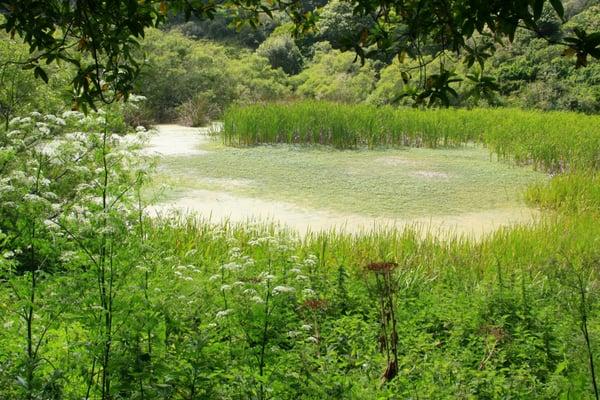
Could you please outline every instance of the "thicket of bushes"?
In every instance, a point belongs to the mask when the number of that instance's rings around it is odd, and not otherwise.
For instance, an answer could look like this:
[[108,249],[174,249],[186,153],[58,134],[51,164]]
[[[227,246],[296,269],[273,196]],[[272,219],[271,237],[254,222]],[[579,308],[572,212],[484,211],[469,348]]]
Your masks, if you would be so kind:
[[[127,119],[134,125],[164,122],[179,122],[189,125],[202,125],[213,119],[221,118],[224,110],[231,105],[249,104],[288,99],[311,99],[396,106],[412,104],[413,87],[419,79],[416,61],[408,58],[401,63],[397,58],[391,60],[380,54],[362,64],[352,51],[344,52],[338,49],[348,48],[362,29],[368,26],[368,21],[355,18],[343,3],[336,0],[324,5],[314,34],[299,38],[291,38],[289,23],[283,15],[264,20],[265,24],[256,31],[245,28],[238,33],[228,25],[228,16],[220,15],[213,21],[184,23],[174,18],[168,31],[149,30],[140,50],[146,55],[145,64],[136,86],[136,93],[147,98],[146,104],[130,112]],[[562,56],[562,49],[521,30],[513,43],[489,55],[484,76],[496,77],[499,91],[480,93],[477,82],[467,79],[456,86],[458,97],[450,99],[452,105],[460,107],[505,106],[557,110],[570,110],[592,113],[600,112],[600,63],[592,60],[586,68],[576,69],[572,60]],[[6,123],[12,115],[42,107],[47,110],[62,107],[72,95],[68,85],[71,78],[69,69],[50,69],[51,86],[42,85],[16,64],[4,63],[0,68],[0,115]],[[572,20],[563,26],[548,13],[543,29],[557,33],[576,25],[592,30],[596,28],[600,5],[568,3],[567,13]],[[478,64],[468,68],[460,56],[445,54],[446,68],[452,69],[461,77],[481,75]],[[28,49],[3,34],[0,52],[2,59],[15,59],[26,56]],[[409,77],[401,73],[407,70],[412,71]],[[322,4],[307,4],[308,9]],[[427,74],[436,72],[432,65]]]
[[[351,10],[342,2],[335,0],[323,5],[314,34],[292,40],[289,25],[284,15],[277,15],[256,33],[241,31],[233,46],[224,16],[212,23],[222,27],[216,32],[204,32],[210,24],[206,22],[191,22],[184,25],[172,25],[174,31],[152,34],[146,48],[158,54],[162,52],[171,60],[167,65],[155,58],[148,65],[147,80],[143,78],[139,87],[150,100],[151,107],[158,121],[178,118],[176,108],[194,98],[198,109],[205,109],[212,103],[214,110],[208,112],[207,117],[218,118],[225,107],[230,104],[279,100],[285,98],[330,100],[348,103],[367,103],[375,105],[409,105],[413,103],[411,96],[420,77],[417,70],[418,62],[409,58],[400,63],[397,58],[390,59],[384,54],[378,54],[363,65],[352,51],[347,52],[359,38],[361,30],[369,27],[369,20],[354,17]],[[573,60],[563,56],[560,45],[552,45],[526,31],[518,31],[515,40],[493,54],[483,47],[486,38],[480,37],[480,53],[487,58],[486,70],[483,74],[478,63],[468,67],[463,56],[448,53],[444,56],[446,67],[465,80],[455,86],[459,96],[450,99],[451,105],[461,107],[508,106],[552,110],[568,110],[592,113],[600,112],[600,63],[592,60],[586,68],[576,69]],[[567,16],[572,19],[562,26],[548,7],[540,26],[546,33],[557,38],[574,26],[580,26],[590,31],[597,29],[597,13],[600,7],[595,1],[585,2],[567,2]],[[168,46],[160,45],[161,42],[184,41],[177,29],[197,40],[185,42],[193,53],[210,55],[216,59],[222,75],[213,80],[204,76],[202,70],[209,76],[215,65],[208,60],[190,61],[188,55],[182,58],[172,57]],[[262,60],[254,63],[253,79],[260,79],[262,89],[272,84],[286,90],[272,90],[249,97],[245,88],[253,84],[229,64],[243,63],[253,52]],[[145,89],[166,70],[169,77],[171,69],[180,69],[190,76],[186,87],[173,87],[171,91]],[[482,90],[478,78],[489,75],[497,80],[498,92]],[[228,56],[222,57],[214,55],[215,41],[222,43],[222,51]],[[434,62],[427,71],[429,75],[438,71]],[[280,72],[271,74],[263,69],[267,65]],[[313,9],[318,4],[306,3],[307,9]],[[201,33],[190,33],[196,25]],[[211,93],[219,92],[219,102]],[[409,71],[408,75],[402,75],[402,71]],[[211,39],[212,44],[202,39]]]

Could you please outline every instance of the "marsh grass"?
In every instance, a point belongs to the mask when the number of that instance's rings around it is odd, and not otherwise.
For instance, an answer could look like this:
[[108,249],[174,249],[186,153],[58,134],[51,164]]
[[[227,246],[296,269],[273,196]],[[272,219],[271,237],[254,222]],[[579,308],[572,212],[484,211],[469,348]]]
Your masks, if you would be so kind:
[[404,146],[421,147],[460,146],[470,142],[482,143],[500,158],[533,165],[538,168],[550,171],[561,171],[585,168],[597,168],[600,164],[597,150],[600,146],[600,116],[591,116],[569,112],[543,112],[512,109],[416,109],[352,105],[316,101],[264,104],[242,107],[232,107],[225,113],[222,137],[227,145],[246,146],[269,143],[315,144],[329,145],[342,149],[362,147],[400,147]]
[[[254,260],[254,264],[232,273],[228,282],[240,280],[250,289],[264,287],[250,278],[269,270],[272,282],[284,282],[296,288],[269,320],[270,345],[265,348],[259,318],[267,303],[264,297],[253,307],[241,290],[231,292],[229,307],[233,309],[227,323],[216,321],[219,326],[232,328],[222,331],[236,355],[235,368],[258,365],[260,370],[256,384],[275,395],[317,391],[326,397],[341,393],[370,397],[392,398],[417,393],[426,397],[459,397],[465,389],[482,397],[486,395],[555,398],[567,392],[582,399],[592,393],[592,381],[588,374],[589,354],[598,352],[592,335],[599,327],[594,308],[586,308],[587,328],[592,338],[590,346],[580,340],[577,303],[565,302],[567,295],[577,298],[563,274],[570,273],[569,259],[594,259],[598,250],[591,238],[600,233],[598,224],[582,216],[543,219],[538,225],[501,230],[479,242],[459,237],[444,241],[409,228],[403,231],[391,229],[356,235],[335,232],[317,233],[301,237],[271,225],[228,224],[214,226],[196,219],[153,221],[147,229],[149,240],[175,263],[187,262],[190,249],[199,250],[192,258],[202,260],[204,267],[192,282],[178,282],[178,291],[183,295],[201,290],[207,304],[220,303],[222,286],[209,284],[208,276],[220,273],[221,266],[231,258],[232,249]],[[372,282],[377,283],[378,271],[365,271],[365,266],[379,267],[375,262],[384,259],[398,264],[392,300],[387,281],[381,279],[374,298]],[[377,351],[383,323],[390,350],[389,358]],[[329,305],[317,316],[307,317],[304,304]],[[278,365],[284,365],[289,374],[285,385],[277,385]],[[310,324],[308,333],[296,332],[293,340],[286,338],[287,330],[299,331],[300,324]],[[320,388],[296,378],[308,374],[321,382]],[[398,374],[381,388],[382,365],[386,368],[386,377],[392,378],[396,366]],[[203,321],[212,321],[211,310],[195,310]],[[596,269],[588,269],[587,281],[596,282],[598,278]],[[306,276],[306,285],[296,279],[296,267]],[[285,352],[271,350],[272,343],[285,347]],[[216,375],[213,379],[226,380],[226,375]],[[265,358],[252,357],[253,350]],[[345,271],[340,284],[340,267]],[[387,318],[393,308],[394,320]],[[345,307],[335,307],[342,300]]]
[[[594,364],[599,349],[596,343],[598,309],[593,297],[598,283],[598,217],[600,210],[600,183],[597,172],[600,165],[600,117],[564,112],[544,113],[510,109],[432,110],[377,108],[364,105],[347,105],[319,102],[260,105],[230,109],[225,117],[223,136],[226,145],[249,146],[266,143],[322,144],[341,149],[368,147],[454,147],[472,143],[482,144],[500,159],[549,172],[555,176],[545,182],[531,182],[525,197],[529,202],[548,211],[535,225],[500,229],[478,243],[459,237],[440,243],[433,237],[415,239],[412,230],[377,232],[353,238],[332,234],[326,235],[332,253],[344,248],[349,253],[337,256],[360,266],[380,258],[401,263],[407,270],[421,275],[429,289],[439,296],[429,305],[438,304],[449,294],[453,298],[443,313],[442,322],[434,320],[433,337],[439,339],[438,346],[445,347],[453,340],[447,331],[467,322],[464,317],[469,312],[455,310],[463,298],[479,309],[475,331],[482,335],[480,343],[483,353],[476,369],[483,371],[496,368],[499,359],[521,358],[524,354],[513,344],[528,342],[545,355],[527,365],[526,370],[541,378],[546,367],[565,377],[578,368],[581,375],[567,377],[568,383],[555,375],[547,381],[567,388],[568,397],[599,398]],[[400,321],[411,318],[410,292],[397,291],[404,296],[396,302]],[[555,343],[566,343],[566,336],[576,340],[578,350],[559,354],[555,352]],[[476,396],[505,397],[497,392],[475,389]],[[525,397],[540,398],[555,396],[533,389]],[[436,312],[430,307],[425,313],[427,322]],[[424,286],[413,291],[420,297]],[[407,336],[401,327],[400,341]],[[521,368],[513,364],[508,368],[513,371]],[[555,319],[558,314],[565,316],[561,321]],[[406,343],[400,343],[400,349],[406,349]]]

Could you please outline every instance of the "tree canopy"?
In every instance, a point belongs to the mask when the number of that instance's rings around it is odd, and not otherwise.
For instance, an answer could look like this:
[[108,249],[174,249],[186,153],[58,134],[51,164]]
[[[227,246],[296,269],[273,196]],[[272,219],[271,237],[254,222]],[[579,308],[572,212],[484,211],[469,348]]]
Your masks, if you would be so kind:
[[[128,0],[79,1],[63,0],[0,0],[0,12],[4,17],[0,27],[12,36],[19,35],[30,48],[30,57],[21,63],[24,68],[31,69],[36,77],[47,80],[46,65],[56,62],[65,62],[75,66],[77,72],[72,82],[76,104],[93,106],[95,101],[109,102],[127,98],[133,89],[133,83],[141,68],[140,60],[143,56],[137,49],[146,29],[162,25],[170,14],[182,15],[186,18],[212,19],[218,12],[230,12],[234,26],[258,26],[262,14],[287,13],[294,27],[294,34],[299,35],[314,30],[320,9],[311,10],[300,0]],[[444,67],[443,59],[446,52],[464,53],[466,63],[483,67],[496,46],[513,40],[517,29],[524,28],[553,43],[565,45],[564,55],[573,57],[577,67],[585,67],[590,57],[600,58],[600,32],[588,32],[576,26],[568,37],[558,37],[544,25],[544,13],[549,9],[565,21],[565,8],[561,0],[426,0],[346,0],[355,17],[371,19],[372,24],[365,24],[353,42],[344,42],[343,50],[354,50],[361,61],[373,57],[397,58],[401,63],[407,56],[420,60],[418,70],[422,73],[424,65],[437,61],[441,63],[439,73],[421,77],[419,88],[409,94],[418,104],[440,100],[444,105],[455,92],[451,85],[459,79]],[[474,77],[483,91],[494,90],[494,84],[482,73]],[[408,69],[401,74],[406,80],[412,72]],[[425,51],[434,57],[422,57]]]

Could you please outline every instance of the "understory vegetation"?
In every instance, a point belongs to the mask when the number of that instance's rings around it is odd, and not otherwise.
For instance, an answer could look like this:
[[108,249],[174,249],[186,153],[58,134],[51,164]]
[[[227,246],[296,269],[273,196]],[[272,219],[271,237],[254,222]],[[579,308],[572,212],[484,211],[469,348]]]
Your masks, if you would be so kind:
[[[557,138],[538,139],[537,148],[562,156],[570,168],[547,183],[531,186],[528,199],[550,210],[536,224],[503,229],[482,239],[424,236],[415,229],[376,231],[356,236],[328,232],[302,236],[275,225],[211,223],[187,215],[152,220],[145,215],[141,191],[153,161],[140,154],[146,132],[127,128],[120,109],[88,115],[69,111],[60,116],[35,114],[10,120],[9,130],[2,130],[1,166],[0,313],[0,395],[4,398],[48,399],[93,398],[249,399],[386,398],[594,398],[599,333],[598,298],[599,232],[595,167],[582,150],[587,136],[578,136],[571,114],[542,115],[572,134],[574,152],[561,153]],[[437,122],[437,126],[474,126],[466,140],[487,136],[480,124],[481,111],[457,113],[411,111]],[[520,162],[538,162],[541,169],[555,167],[555,155],[547,161],[531,151]],[[514,135],[505,135],[506,149],[513,149]],[[508,160],[519,153],[506,150]],[[500,130],[494,137],[501,144]]]

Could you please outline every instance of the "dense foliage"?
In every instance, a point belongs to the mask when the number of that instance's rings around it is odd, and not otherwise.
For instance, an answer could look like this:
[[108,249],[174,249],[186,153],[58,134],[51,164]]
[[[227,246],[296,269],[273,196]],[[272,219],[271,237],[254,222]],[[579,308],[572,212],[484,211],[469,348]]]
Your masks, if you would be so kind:
[[178,121],[188,125],[204,125],[210,120],[219,118],[226,107],[233,103],[246,104],[264,101],[274,98],[285,98],[291,93],[287,83],[287,76],[282,70],[272,69],[268,59],[248,51],[232,49],[217,44],[205,42],[196,42],[176,32],[166,35],[157,30],[149,30],[142,49],[147,54],[146,65],[136,83],[137,93],[148,98],[141,108],[137,110],[129,116],[136,124],[171,121]]
[[[234,45],[229,35],[198,34],[192,27],[197,25],[201,31],[205,22],[172,23],[170,32],[149,31],[147,40],[142,43],[142,50],[151,55],[150,62],[144,65],[137,89],[147,96],[155,117],[159,121],[178,119],[180,106],[186,103],[185,110],[198,109],[203,116],[205,108],[213,108],[206,117],[218,119],[229,105],[287,99],[291,97],[379,105],[413,105],[426,76],[433,79],[439,72],[434,49],[424,52],[422,59],[411,57],[391,58],[383,54],[361,63],[354,53],[340,51],[341,43],[369,23],[363,19],[354,18],[345,3],[330,2],[323,7],[314,34],[293,39],[290,35],[292,25],[283,17],[273,20],[277,27],[262,31],[265,37],[257,41],[255,33],[241,31]],[[600,109],[600,63],[590,59],[586,68],[577,68],[562,47],[521,29],[515,33],[515,41],[492,50],[484,36],[474,38],[479,47],[478,57],[447,52],[436,55],[444,60],[444,69],[452,72],[445,78],[461,80],[451,85],[457,96],[444,96],[431,92],[434,105],[448,104],[457,107],[476,107],[503,106],[597,113]],[[599,5],[589,1],[585,4],[568,3],[567,12],[568,21],[564,24],[548,10],[543,15],[543,28],[557,37],[564,37],[578,25],[590,30],[596,29]],[[192,62],[186,54],[190,52],[211,57],[214,61]],[[176,76],[169,73],[175,69],[186,72],[185,86],[178,86]],[[165,90],[147,90],[155,86],[155,82],[161,82]],[[184,47],[181,58],[169,49]],[[266,59],[275,72],[269,73],[261,59]],[[236,65],[252,64],[240,73]],[[250,62],[246,59],[252,52],[259,57]],[[178,31],[182,32],[194,40],[183,39]],[[254,43],[248,47],[239,47],[245,41]],[[221,56],[214,54],[215,47],[220,48]],[[249,73],[254,77],[250,83],[246,77]],[[168,64],[157,62],[156,59],[168,60]],[[210,73],[218,65],[222,68]],[[261,81],[257,89],[253,83]],[[480,63],[485,58],[484,69]],[[207,74],[215,79],[206,78]]]
[[[516,2],[485,2],[458,0],[407,1],[385,0],[353,0],[348,2],[334,2],[323,8],[322,37],[345,50],[351,49],[361,58],[389,59],[397,56],[400,61],[408,56],[418,62],[419,82],[406,93],[417,104],[450,104],[450,97],[457,97],[455,84],[463,80],[446,67],[445,53],[452,52],[463,55],[468,66],[479,65],[482,71],[491,52],[504,41],[513,42],[519,28],[532,32],[536,36],[560,45],[568,56],[574,57],[576,68],[587,66],[590,59],[600,59],[600,32],[588,31],[589,26],[575,24],[568,35],[557,34],[547,14],[558,16],[559,24],[567,18],[562,0],[524,0]],[[316,17],[322,10],[314,10],[318,3],[276,0],[264,2],[260,0],[193,1],[177,0],[76,2],[25,0],[7,0],[0,2],[1,28],[12,36],[18,35],[28,45],[30,54],[22,63],[40,79],[49,81],[44,63],[65,62],[74,67],[73,86],[77,103],[94,106],[95,99],[108,103],[130,96],[134,82],[141,69],[138,45],[148,29],[163,24],[169,14],[183,15],[187,21],[193,15],[200,20],[212,19],[226,10],[232,13],[232,23],[239,28],[246,24],[256,28],[262,15],[282,17],[290,22],[294,33],[310,33],[316,26]],[[496,89],[482,73],[473,79],[483,92]],[[439,72],[426,74],[426,66],[437,59]],[[404,80],[410,75],[404,70]]]

